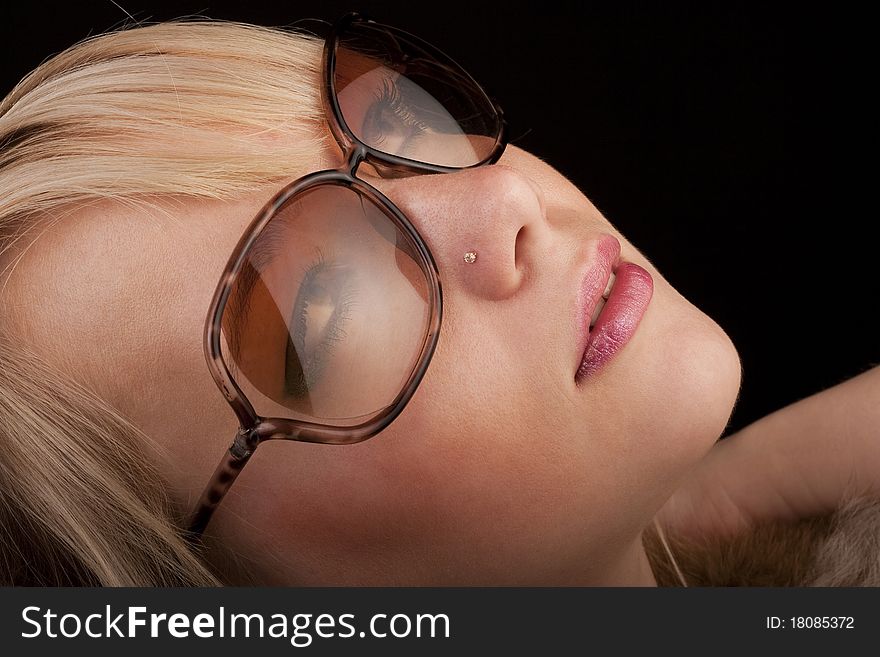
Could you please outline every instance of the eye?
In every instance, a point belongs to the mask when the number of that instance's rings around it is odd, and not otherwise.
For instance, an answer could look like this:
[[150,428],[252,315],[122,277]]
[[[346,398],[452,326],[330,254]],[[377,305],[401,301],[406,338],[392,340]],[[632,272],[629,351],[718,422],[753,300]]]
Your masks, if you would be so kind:
[[318,249],[318,259],[307,268],[299,288],[290,320],[286,350],[285,377],[285,393],[301,399],[317,384],[328,361],[338,343],[346,338],[345,327],[349,319],[355,295],[351,285],[352,275],[349,267],[325,259],[323,252]]
[[412,147],[412,142],[430,129],[427,123],[419,118],[420,112],[407,101],[401,89],[401,85],[412,84],[404,78],[398,78],[399,83],[386,76],[376,94],[375,98],[365,113],[361,132],[363,140],[370,145],[391,153],[402,154]]

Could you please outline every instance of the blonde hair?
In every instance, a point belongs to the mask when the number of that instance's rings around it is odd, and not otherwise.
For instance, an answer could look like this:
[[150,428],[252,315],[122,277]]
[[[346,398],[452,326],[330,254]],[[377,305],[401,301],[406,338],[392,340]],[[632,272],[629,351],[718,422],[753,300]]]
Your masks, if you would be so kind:
[[[328,145],[319,91],[321,41],[307,34],[231,22],[184,19],[101,34],[74,45],[33,70],[0,103],[0,286],[4,292],[18,260],[43,232],[84,205],[106,201],[163,211],[152,199],[173,195],[224,200],[294,177]],[[0,320],[0,584],[89,585],[205,585],[219,582],[181,532],[179,516],[154,465],[163,456],[156,445],[113,407],[62,367],[50,364],[26,343],[27,325],[12,331],[9,303],[5,303]]]

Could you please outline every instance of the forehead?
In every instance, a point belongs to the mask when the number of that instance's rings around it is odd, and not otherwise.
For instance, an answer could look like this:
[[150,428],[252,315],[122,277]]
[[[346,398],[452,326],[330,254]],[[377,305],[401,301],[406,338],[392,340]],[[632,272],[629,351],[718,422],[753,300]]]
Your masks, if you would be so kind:
[[207,306],[220,273],[240,235],[275,189],[227,202],[186,199],[150,199],[149,206],[134,207],[116,202],[106,202],[80,207],[39,222],[22,239],[17,256],[9,264],[9,277],[2,296],[4,328],[34,345],[39,353],[61,356],[68,365],[77,352],[95,362],[122,353],[135,357],[154,358],[161,344],[177,333],[198,346]]
[[101,291],[93,285],[101,282],[116,292],[134,291],[138,288],[148,289],[154,276],[174,277],[178,273],[198,270],[198,263],[209,258],[212,251],[225,244],[232,244],[269,195],[255,195],[251,197],[225,201],[167,198],[156,198],[134,204],[106,201],[77,207],[36,222],[19,244],[20,257],[11,266],[10,285],[20,292],[49,294],[48,302],[57,295],[69,298],[75,290],[64,291],[68,284],[84,282],[87,287],[76,294]]

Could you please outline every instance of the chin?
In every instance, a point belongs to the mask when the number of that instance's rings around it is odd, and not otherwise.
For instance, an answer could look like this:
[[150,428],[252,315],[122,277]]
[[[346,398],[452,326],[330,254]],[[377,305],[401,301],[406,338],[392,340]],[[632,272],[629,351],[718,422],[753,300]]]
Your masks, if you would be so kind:
[[684,432],[687,437],[694,461],[699,461],[722,435],[729,421],[738,397],[741,380],[741,362],[735,346],[724,330],[713,319],[696,310],[685,340],[679,340],[680,347],[676,353],[673,368],[681,372],[678,397],[681,408]]

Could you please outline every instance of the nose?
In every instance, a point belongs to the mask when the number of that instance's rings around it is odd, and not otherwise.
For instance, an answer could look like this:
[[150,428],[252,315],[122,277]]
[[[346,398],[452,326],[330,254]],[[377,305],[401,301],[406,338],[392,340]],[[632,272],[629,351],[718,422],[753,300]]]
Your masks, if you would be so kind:
[[537,184],[516,169],[503,165],[492,165],[445,174],[427,175],[389,181],[381,189],[406,215],[424,238],[436,261],[444,288],[453,285],[472,295],[491,300],[500,300],[513,296],[528,278],[534,267],[539,253],[549,238],[550,229],[546,219],[543,191]]

